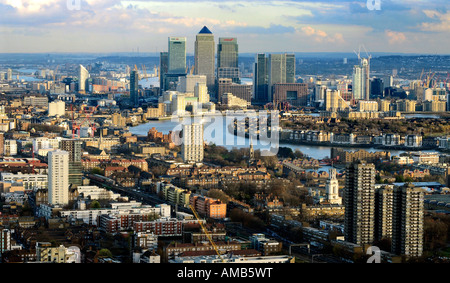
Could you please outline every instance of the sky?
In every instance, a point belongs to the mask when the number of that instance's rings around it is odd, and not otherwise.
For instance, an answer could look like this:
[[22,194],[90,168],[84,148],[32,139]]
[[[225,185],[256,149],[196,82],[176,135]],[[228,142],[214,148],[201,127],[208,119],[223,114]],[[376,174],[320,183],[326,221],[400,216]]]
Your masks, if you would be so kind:
[[369,52],[390,52],[436,54],[450,54],[450,1],[446,0],[321,0],[317,1],[291,0],[278,1],[252,0],[207,1],[199,0],[186,1],[182,0],[148,0],[132,1],[110,0],[0,0],[0,53],[33,53],[78,52],[108,53],[113,52],[158,52],[167,51],[168,36],[187,36],[187,53],[193,53],[195,36],[205,25],[211,30],[217,43],[219,37],[237,37],[240,53],[273,52],[352,52],[362,46]]

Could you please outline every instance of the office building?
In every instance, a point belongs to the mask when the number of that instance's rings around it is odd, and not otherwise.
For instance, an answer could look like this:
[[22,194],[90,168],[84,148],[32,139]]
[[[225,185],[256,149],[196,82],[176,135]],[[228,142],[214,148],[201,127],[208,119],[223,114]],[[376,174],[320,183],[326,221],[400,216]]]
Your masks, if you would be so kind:
[[66,151],[58,150],[48,152],[48,202],[52,205],[67,205],[69,200],[69,153]]
[[217,51],[217,79],[224,78],[231,78],[233,83],[240,83],[240,76],[238,58],[238,47],[237,38],[229,37],[225,38],[219,38],[219,41]]
[[295,83],[295,54],[269,54],[268,62],[267,66],[268,70],[268,87],[269,101],[273,101],[273,88],[274,84],[281,83]]
[[307,95],[308,97],[308,88],[307,84],[303,83],[277,83],[273,85],[273,102],[274,104],[287,102],[291,105],[298,106],[307,106],[308,102]]
[[203,84],[207,85],[207,77],[204,75],[192,75],[188,74],[188,75],[180,77],[177,86],[176,91],[183,93],[194,93],[194,89],[197,84]]
[[181,151],[183,162],[188,163],[200,163],[203,161],[204,151],[203,129],[203,125],[198,123],[194,123],[192,124],[187,124],[182,126],[182,140]]
[[394,188],[392,224],[392,253],[399,255],[404,255],[408,257],[419,257],[423,254],[424,228],[424,193],[422,189],[410,184],[406,184],[403,186]]
[[194,97],[198,98],[198,103],[204,104],[202,103],[208,103],[210,100],[208,92],[208,89],[205,83],[199,83],[195,85],[194,90]]
[[130,88],[129,86],[130,92],[130,104],[135,107],[139,106],[139,74],[137,70],[132,70],[130,73]]
[[186,74],[186,37],[169,37],[168,42],[168,74]]
[[370,82],[369,78],[370,68],[370,62],[368,58],[360,58],[360,64],[354,66],[353,71],[352,84],[353,98],[356,100],[370,100]]
[[81,93],[85,93],[86,91],[86,81],[87,81],[89,77],[89,73],[87,69],[82,65],[79,65],[78,74],[78,91]]
[[204,26],[200,32],[196,35],[195,48],[195,58],[194,75],[206,75],[206,83],[209,90],[214,90],[215,80],[215,47],[214,36],[210,30],[205,26]]
[[160,60],[159,73],[160,93],[161,94],[165,91],[167,90],[165,83],[165,77],[168,72],[168,56],[169,56],[168,52],[160,52]]
[[12,81],[12,69],[8,68],[7,70],[5,79],[8,81]]
[[376,97],[383,97],[384,91],[384,86],[383,82],[381,78],[374,78],[370,83],[370,95],[375,98]]
[[368,244],[372,244],[374,240],[375,224],[374,214],[375,206],[375,176],[376,172],[374,164],[366,163],[362,161],[358,161],[350,164],[346,169],[346,173],[344,195],[345,217],[344,219],[345,235],[345,240],[358,245]]
[[252,98],[252,86],[250,85],[233,83],[231,78],[221,78],[218,80],[217,91],[217,97],[219,102],[222,101],[222,96],[226,93],[230,93],[235,96],[239,98],[243,99],[249,102],[251,102]]
[[262,104],[269,102],[268,91],[268,71],[267,66],[268,60],[265,54],[260,53],[255,56],[253,85],[254,89],[254,97],[255,103]]

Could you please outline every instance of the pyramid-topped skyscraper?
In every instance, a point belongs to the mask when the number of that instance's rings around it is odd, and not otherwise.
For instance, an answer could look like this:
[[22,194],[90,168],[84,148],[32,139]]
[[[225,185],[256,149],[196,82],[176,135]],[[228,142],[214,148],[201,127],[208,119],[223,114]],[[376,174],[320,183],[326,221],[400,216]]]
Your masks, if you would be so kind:
[[208,91],[209,93],[215,89],[215,47],[214,36],[210,30],[205,26],[204,26],[196,36],[195,47],[195,62],[194,75],[205,75],[207,83]]

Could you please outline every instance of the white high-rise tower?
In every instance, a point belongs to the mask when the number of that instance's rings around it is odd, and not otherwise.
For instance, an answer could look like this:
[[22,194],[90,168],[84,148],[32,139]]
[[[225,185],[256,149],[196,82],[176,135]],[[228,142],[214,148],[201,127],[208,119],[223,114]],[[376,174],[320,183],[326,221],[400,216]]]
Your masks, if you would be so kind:
[[203,142],[204,144],[203,135],[203,124],[197,123],[193,123],[191,124],[187,124],[183,125],[182,130],[182,142],[181,150],[183,161],[186,163],[199,163],[203,161],[204,153],[204,149]]
[[57,150],[48,152],[48,202],[53,205],[64,205],[68,204],[69,200],[69,152],[60,150]]
[[370,80],[369,76],[370,68],[370,57],[368,58],[360,58],[360,64],[354,66],[353,71],[352,84],[353,98],[356,100],[369,100],[370,90]]

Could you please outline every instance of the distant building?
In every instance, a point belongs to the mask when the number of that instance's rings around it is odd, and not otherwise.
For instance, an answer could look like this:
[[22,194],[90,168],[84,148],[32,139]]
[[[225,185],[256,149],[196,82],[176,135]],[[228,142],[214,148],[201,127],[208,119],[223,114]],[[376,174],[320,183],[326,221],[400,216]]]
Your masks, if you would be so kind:
[[370,91],[370,80],[369,76],[370,70],[370,60],[367,58],[361,58],[359,65],[355,65],[353,69],[352,86],[353,96],[355,100],[369,100]]
[[54,101],[48,104],[48,116],[52,117],[53,116],[64,116],[65,114],[65,102],[60,100],[58,101]]
[[139,104],[139,74],[137,70],[132,70],[130,73],[130,98],[130,104],[135,107],[137,107]]
[[79,65],[78,70],[78,90],[80,93],[84,93],[86,90],[86,82],[90,76],[88,71],[83,65]]
[[215,80],[215,47],[214,36],[210,30],[206,26],[205,25],[196,36],[195,47],[195,56],[194,75],[202,75],[206,76],[206,84],[209,90],[214,90]]
[[308,94],[308,88],[307,84],[303,83],[277,83],[273,85],[273,104],[287,102],[291,105],[298,106],[307,106],[308,102],[307,98]]
[[238,47],[237,38],[228,37],[226,38],[219,38],[219,41],[217,49],[217,79],[226,78],[231,79],[233,83],[240,83],[240,76],[238,60]]

